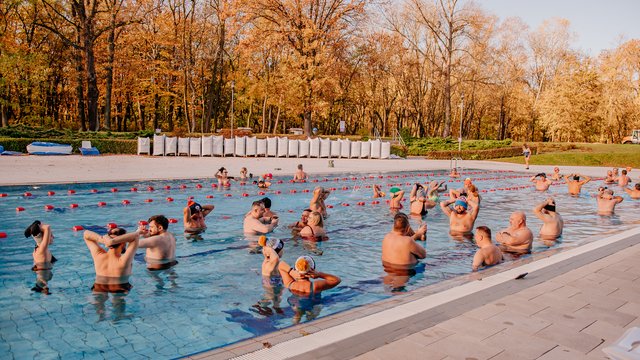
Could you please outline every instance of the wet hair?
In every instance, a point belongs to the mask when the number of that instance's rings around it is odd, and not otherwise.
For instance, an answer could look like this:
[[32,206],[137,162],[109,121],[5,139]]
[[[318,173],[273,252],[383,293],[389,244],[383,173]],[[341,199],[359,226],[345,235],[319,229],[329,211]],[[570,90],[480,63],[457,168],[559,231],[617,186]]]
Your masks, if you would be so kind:
[[543,208],[544,209],[551,212],[556,212],[556,204],[554,203],[550,205],[550,204],[545,205]]
[[117,227],[117,228],[110,229],[108,232],[108,235],[113,236],[120,236],[126,234],[127,231],[125,229]]
[[580,176],[576,175],[574,175],[573,178],[574,181],[578,181],[580,180]]
[[323,218],[321,214],[317,211],[313,211],[309,216],[307,222],[308,225],[312,225],[322,227],[324,226],[323,222]]
[[640,183],[636,183],[635,186],[635,190],[640,190]]
[[312,210],[308,208],[306,209],[304,209],[303,212],[312,212]]
[[272,204],[272,201],[267,197],[264,198],[260,200],[259,201],[263,203],[265,207],[265,208],[270,209]]
[[546,174],[544,173],[539,173],[535,176],[537,177],[541,177],[546,178]]
[[621,172],[622,175],[627,175],[627,170],[625,169],[624,168]]
[[300,171],[301,170],[303,169],[303,165],[302,164],[298,164],[297,167]]
[[476,229],[476,231],[480,233],[484,236],[489,238],[490,241],[491,239],[491,229],[486,226],[478,226]]
[[416,187],[418,190],[423,188],[423,186],[419,183],[415,183]]
[[468,192],[474,195],[477,195],[478,191],[477,187],[475,185],[471,184],[468,189]]
[[407,215],[401,212],[398,212],[394,217],[394,221],[393,230],[398,231],[404,231],[409,225],[409,220]]
[[226,171],[225,167],[222,167],[218,169],[218,173],[222,173],[225,169]]
[[41,223],[39,220],[35,220],[30,226],[26,228],[24,234],[26,239],[32,236],[37,237],[42,231],[40,227]]
[[264,206],[264,202],[261,200],[257,200],[252,203],[252,208],[257,206],[260,207]]
[[155,224],[162,226],[164,230],[168,230],[169,222],[167,218],[163,215],[154,215],[149,218],[148,222],[150,223],[153,221],[157,223]]

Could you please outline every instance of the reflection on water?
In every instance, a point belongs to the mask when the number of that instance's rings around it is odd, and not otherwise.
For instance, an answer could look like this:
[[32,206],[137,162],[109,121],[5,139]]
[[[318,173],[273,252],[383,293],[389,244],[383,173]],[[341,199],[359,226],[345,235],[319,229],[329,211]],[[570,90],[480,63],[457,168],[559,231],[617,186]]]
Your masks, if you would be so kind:
[[290,297],[286,300],[291,307],[294,313],[292,320],[295,325],[303,321],[310,321],[318,317],[322,309],[322,298],[321,294],[301,295],[291,293]]
[[47,295],[51,294],[49,287],[49,283],[53,276],[52,269],[48,269],[44,270],[35,270],[36,275],[36,279],[35,286],[31,290],[35,292],[41,293]]
[[[133,314],[127,314],[126,309],[126,294],[94,292],[93,294],[93,299],[91,303],[94,307],[99,322],[107,320],[116,323],[133,318]],[[111,302],[110,307],[107,302],[111,296]]]

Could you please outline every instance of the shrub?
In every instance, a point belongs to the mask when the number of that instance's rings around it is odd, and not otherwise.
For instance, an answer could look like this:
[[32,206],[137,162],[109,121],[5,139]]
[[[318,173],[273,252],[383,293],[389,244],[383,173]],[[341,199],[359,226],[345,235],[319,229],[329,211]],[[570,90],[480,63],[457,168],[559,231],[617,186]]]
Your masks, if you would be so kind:
[[115,139],[71,139],[49,138],[40,138],[36,139],[30,138],[0,138],[0,143],[6,150],[11,151],[26,152],[26,146],[35,141],[48,142],[54,142],[72,145],[74,152],[79,153],[79,149],[83,140],[90,140],[93,146],[97,148],[101,154],[137,154],[137,140]]
[[[458,147],[458,141],[449,137],[445,138],[441,138],[429,138],[411,139],[407,142],[409,155],[425,155],[429,152],[434,151],[457,151]],[[462,150],[481,150],[498,148],[502,148],[510,146],[512,141],[509,139],[504,140],[464,140],[461,145]]]
[[406,158],[407,156],[407,147],[405,146],[397,145],[393,145],[392,144],[390,153],[401,157]]
[[[444,151],[430,151],[425,154],[428,159],[450,159],[454,157],[459,157],[465,160],[482,160],[518,156],[522,155],[522,151],[521,147],[507,147],[505,148],[500,148],[481,150],[470,150],[454,151],[450,150]],[[536,152],[537,148],[531,147],[532,151]]]

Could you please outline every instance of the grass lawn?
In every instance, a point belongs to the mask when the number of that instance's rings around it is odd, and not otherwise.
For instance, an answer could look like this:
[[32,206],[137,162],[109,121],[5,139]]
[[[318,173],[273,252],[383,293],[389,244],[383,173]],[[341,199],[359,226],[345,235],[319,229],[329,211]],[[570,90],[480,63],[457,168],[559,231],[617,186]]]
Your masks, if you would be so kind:
[[[562,150],[552,144],[540,143],[539,155],[532,155],[530,159],[530,164],[535,165],[584,166],[627,167],[640,168],[640,145],[604,144],[598,144],[576,143],[574,149]],[[524,164],[524,158],[521,156],[517,157],[494,159],[495,161],[499,161]]]

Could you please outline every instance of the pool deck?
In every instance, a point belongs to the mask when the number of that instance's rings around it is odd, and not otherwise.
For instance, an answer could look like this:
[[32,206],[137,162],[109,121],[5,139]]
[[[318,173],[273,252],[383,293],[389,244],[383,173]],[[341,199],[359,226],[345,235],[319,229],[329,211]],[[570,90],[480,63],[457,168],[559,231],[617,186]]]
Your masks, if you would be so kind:
[[[574,248],[548,251],[478,273],[463,276],[374,303],[211,351],[193,355],[191,359],[216,359],[237,357],[262,360],[288,358],[341,359],[353,358],[366,359],[400,358],[441,359],[473,358],[478,359],[586,359],[605,358],[602,348],[608,346],[629,328],[640,325],[640,226],[622,233],[605,237]],[[418,158],[390,160],[333,159],[334,167],[328,167],[328,159],[156,157],[142,156],[113,156],[85,157],[72,155],[59,157],[32,156],[0,157],[0,185],[32,185],[46,183],[60,183],[212,178],[217,168],[225,165],[233,176],[245,165],[254,175],[270,172],[277,176],[291,175],[300,162],[310,175],[334,173],[412,171],[448,169],[451,161]],[[533,166],[527,171],[523,165],[485,161],[462,161],[463,168],[551,173],[553,166]],[[575,172],[594,177],[604,177],[607,167],[560,167],[563,174]],[[521,280],[513,279],[526,271],[528,276]],[[636,169],[630,174],[636,183],[638,173]]]
[[[212,178],[219,167],[225,166],[231,175],[237,175],[243,166],[256,176],[266,173],[271,173],[275,176],[290,176],[295,172],[297,164],[303,164],[306,172],[311,175],[346,172],[383,172],[450,169],[450,160],[429,160],[421,158],[377,160],[373,159],[331,159],[335,167],[329,167],[329,159],[290,158],[178,157],[159,157],[128,155],[111,155],[91,157],[76,155],[69,156],[0,156],[0,186],[55,183],[126,181],[165,179],[189,179]],[[524,165],[489,161],[465,161],[460,162],[463,168],[524,171],[534,174],[541,172],[552,173],[553,166],[532,165],[529,170],[524,170]],[[561,174],[576,172],[586,175],[603,177],[606,173],[607,168],[597,167],[561,167]],[[639,170],[631,173],[632,178],[636,181]]]

